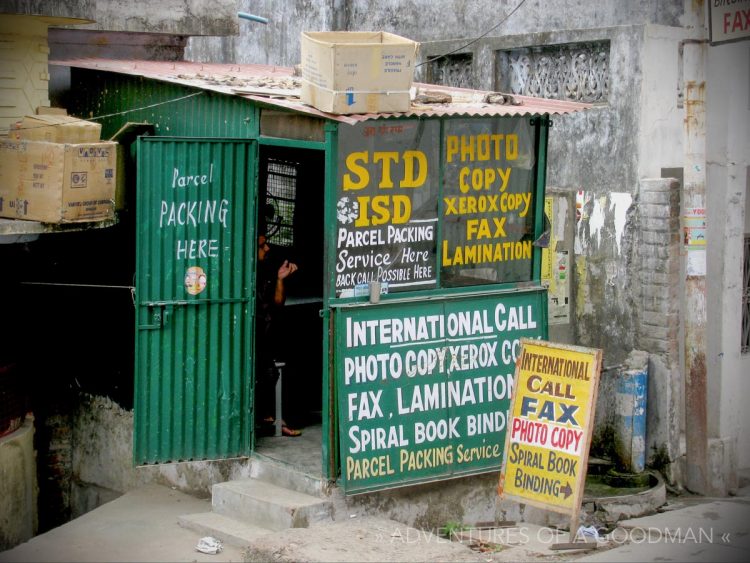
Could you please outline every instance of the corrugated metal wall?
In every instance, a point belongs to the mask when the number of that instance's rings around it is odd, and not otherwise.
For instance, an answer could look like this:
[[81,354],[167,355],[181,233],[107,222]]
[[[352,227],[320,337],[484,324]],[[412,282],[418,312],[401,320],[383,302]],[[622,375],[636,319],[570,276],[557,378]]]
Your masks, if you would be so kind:
[[252,141],[197,140],[148,138],[138,142],[137,303],[136,397],[135,406],[135,461],[139,464],[194,459],[222,458],[249,454],[253,416],[251,410],[252,277],[255,259],[254,230],[254,181],[257,146]]
[[76,96],[68,101],[69,113],[88,119],[98,116],[108,116],[96,121],[103,124],[102,139],[109,139],[126,122],[147,122],[154,125],[154,134],[160,136],[179,136],[233,138],[250,138],[255,134],[256,108],[249,100],[234,96],[229,96],[133,76],[71,68],[71,90]]

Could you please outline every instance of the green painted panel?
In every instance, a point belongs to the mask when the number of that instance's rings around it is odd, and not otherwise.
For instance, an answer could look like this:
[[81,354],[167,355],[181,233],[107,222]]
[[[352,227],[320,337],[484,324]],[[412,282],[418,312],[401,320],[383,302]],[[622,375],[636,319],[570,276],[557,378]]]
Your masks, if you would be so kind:
[[251,141],[187,140],[153,137],[138,140],[136,315],[135,461],[139,464],[195,459],[221,458],[249,454],[251,435],[251,356],[252,344],[251,274],[254,263],[254,186],[257,146]]
[[77,95],[70,100],[68,109],[71,114],[102,123],[102,139],[109,139],[127,122],[145,122],[153,124],[156,136],[172,136],[226,138],[257,138],[257,108],[253,102],[240,97],[122,74],[81,69],[72,69],[72,89]]
[[516,357],[520,351],[519,338],[546,338],[546,292],[534,291],[340,308],[335,311],[335,363],[342,486],[348,494],[414,483],[498,470],[502,461],[506,423]]

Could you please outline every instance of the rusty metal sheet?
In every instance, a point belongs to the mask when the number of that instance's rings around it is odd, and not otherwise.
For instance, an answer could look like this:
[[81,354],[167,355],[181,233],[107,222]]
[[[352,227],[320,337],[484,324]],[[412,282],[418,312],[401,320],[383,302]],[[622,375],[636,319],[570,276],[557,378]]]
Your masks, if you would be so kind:
[[339,122],[353,124],[364,121],[396,117],[498,116],[560,115],[577,112],[590,108],[592,104],[515,95],[504,103],[493,103],[485,100],[490,92],[419,83],[413,84],[417,91],[428,90],[432,93],[438,92],[449,95],[452,101],[448,103],[436,104],[413,103],[409,111],[402,113],[371,113],[351,115],[341,115],[322,112],[300,101],[298,95],[299,89],[292,68],[266,65],[215,64],[188,62],[148,61],[140,60],[117,60],[89,58],[68,60],[50,61],[51,65],[66,66],[133,75],[246,98],[262,104],[320,117]]

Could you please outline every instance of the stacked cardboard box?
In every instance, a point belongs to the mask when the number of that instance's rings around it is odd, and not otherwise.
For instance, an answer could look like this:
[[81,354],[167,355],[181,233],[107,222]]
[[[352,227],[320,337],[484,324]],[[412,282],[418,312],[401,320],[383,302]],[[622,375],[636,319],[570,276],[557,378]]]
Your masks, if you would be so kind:
[[25,116],[18,129],[13,130],[9,139],[0,141],[0,217],[55,223],[98,221],[114,218],[115,209],[115,192],[117,181],[117,142],[99,142],[101,125],[66,116],[46,115]]
[[94,143],[100,141],[101,131],[101,124],[88,121],[65,115],[27,115],[20,121],[12,131],[11,137],[18,140],[37,141],[43,141],[57,143]]

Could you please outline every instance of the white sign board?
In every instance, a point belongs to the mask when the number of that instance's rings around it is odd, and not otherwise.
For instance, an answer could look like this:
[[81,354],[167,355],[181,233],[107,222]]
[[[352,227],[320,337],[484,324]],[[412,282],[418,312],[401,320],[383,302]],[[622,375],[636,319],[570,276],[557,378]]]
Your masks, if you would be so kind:
[[750,0],[709,0],[710,41],[712,45],[746,39],[750,38]]

